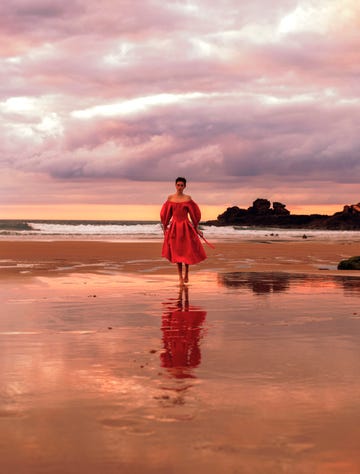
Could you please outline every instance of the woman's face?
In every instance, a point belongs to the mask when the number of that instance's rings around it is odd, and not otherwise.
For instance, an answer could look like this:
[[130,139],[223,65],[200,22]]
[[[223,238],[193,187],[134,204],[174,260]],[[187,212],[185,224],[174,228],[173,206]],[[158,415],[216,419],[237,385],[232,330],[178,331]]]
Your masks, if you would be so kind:
[[183,192],[183,190],[184,190],[186,186],[182,181],[177,181],[175,185],[177,192]]

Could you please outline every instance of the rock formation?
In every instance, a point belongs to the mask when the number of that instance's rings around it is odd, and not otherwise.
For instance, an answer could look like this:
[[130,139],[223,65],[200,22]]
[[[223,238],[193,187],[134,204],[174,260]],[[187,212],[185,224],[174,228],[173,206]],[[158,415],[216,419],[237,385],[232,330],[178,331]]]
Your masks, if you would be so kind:
[[344,207],[342,213],[344,214],[348,214],[355,215],[360,213],[360,203],[356,203],[358,204],[346,205]]
[[360,270],[360,256],[354,256],[356,257],[352,257],[346,260],[343,260],[339,263],[337,268],[340,270]]
[[360,203],[351,205],[344,206],[343,211],[338,212],[331,216],[318,214],[304,215],[291,215],[285,204],[278,202],[274,202],[271,207],[271,201],[258,197],[248,209],[242,209],[237,206],[233,206],[228,208],[214,220],[205,222],[206,225],[225,226],[260,226],[284,228],[302,228],[317,229],[340,230],[360,230]]
[[252,206],[248,208],[248,212],[252,214],[259,215],[288,215],[291,213],[286,209],[286,205],[279,202],[274,202],[271,209],[271,202],[266,199],[259,198],[254,201]]
[[277,215],[290,215],[290,211],[286,209],[286,205],[279,202],[273,202],[273,206],[274,214]]

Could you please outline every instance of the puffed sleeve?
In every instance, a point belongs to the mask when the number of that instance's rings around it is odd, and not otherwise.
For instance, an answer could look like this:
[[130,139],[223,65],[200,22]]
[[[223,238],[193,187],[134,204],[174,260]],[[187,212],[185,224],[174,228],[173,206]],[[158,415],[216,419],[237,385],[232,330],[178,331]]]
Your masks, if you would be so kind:
[[195,227],[197,227],[201,219],[201,212],[199,207],[195,202],[191,200],[188,204],[189,213],[191,220]]
[[164,229],[167,227],[169,223],[172,216],[172,207],[170,201],[166,201],[163,205],[160,212],[160,219]]

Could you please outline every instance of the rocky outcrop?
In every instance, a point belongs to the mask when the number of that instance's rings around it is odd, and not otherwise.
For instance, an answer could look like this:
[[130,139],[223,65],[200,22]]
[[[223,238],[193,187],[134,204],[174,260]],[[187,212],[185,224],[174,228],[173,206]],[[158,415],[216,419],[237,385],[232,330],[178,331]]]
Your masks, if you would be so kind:
[[271,215],[288,215],[291,213],[286,209],[286,205],[279,202],[274,202],[271,209],[271,202],[266,199],[259,198],[254,201],[252,206],[247,209],[248,213],[256,215],[268,216]]
[[233,206],[228,208],[214,220],[205,222],[207,225],[224,226],[260,226],[286,228],[302,228],[317,229],[340,230],[360,230],[360,203],[351,205],[344,206],[343,211],[336,213],[332,216],[316,214],[306,215],[291,215],[290,211],[286,209],[286,205],[279,202],[274,202],[271,207],[271,201],[258,197],[248,209],[242,209],[237,206]]
[[339,263],[337,268],[340,270],[360,270],[360,256],[356,256],[349,258],[350,259],[343,260]]
[[336,213],[328,218],[325,224],[325,229],[340,230],[356,230],[360,229],[360,203],[357,204],[347,205],[344,206],[343,211]]
[[268,215],[272,214],[271,204],[269,200],[265,199],[261,199],[259,198],[254,201],[252,206],[248,208],[248,212],[255,215]]
[[227,208],[226,211],[218,216],[217,221],[210,221],[215,225],[264,225],[265,222],[269,226],[273,221],[275,223],[279,217],[289,216],[290,212],[286,209],[286,205],[278,202],[273,203],[273,208],[269,200],[259,198],[254,201],[252,206],[247,209],[242,209],[236,206]]
[[286,209],[286,205],[279,202],[274,202],[273,205],[274,215],[290,215],[290,211]]
[[358,204],[346,205],[345,205],[343,209],[342,214],[359,215],[360,213],[360,203],[356,203]]

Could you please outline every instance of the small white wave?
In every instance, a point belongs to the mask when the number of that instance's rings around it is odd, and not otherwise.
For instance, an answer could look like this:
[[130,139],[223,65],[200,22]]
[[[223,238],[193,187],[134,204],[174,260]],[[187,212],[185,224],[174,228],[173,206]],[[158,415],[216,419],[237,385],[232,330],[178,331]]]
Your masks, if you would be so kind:
[[34,230],[26,232],[29,235],[36,235],[40,234],[45,235],[131,235],[135,234],[156,235],[161,235],[162,232],[160,224],[142,224],[138,223],[134,224],[79,224],[44,223],[30,223],[30,224]]

